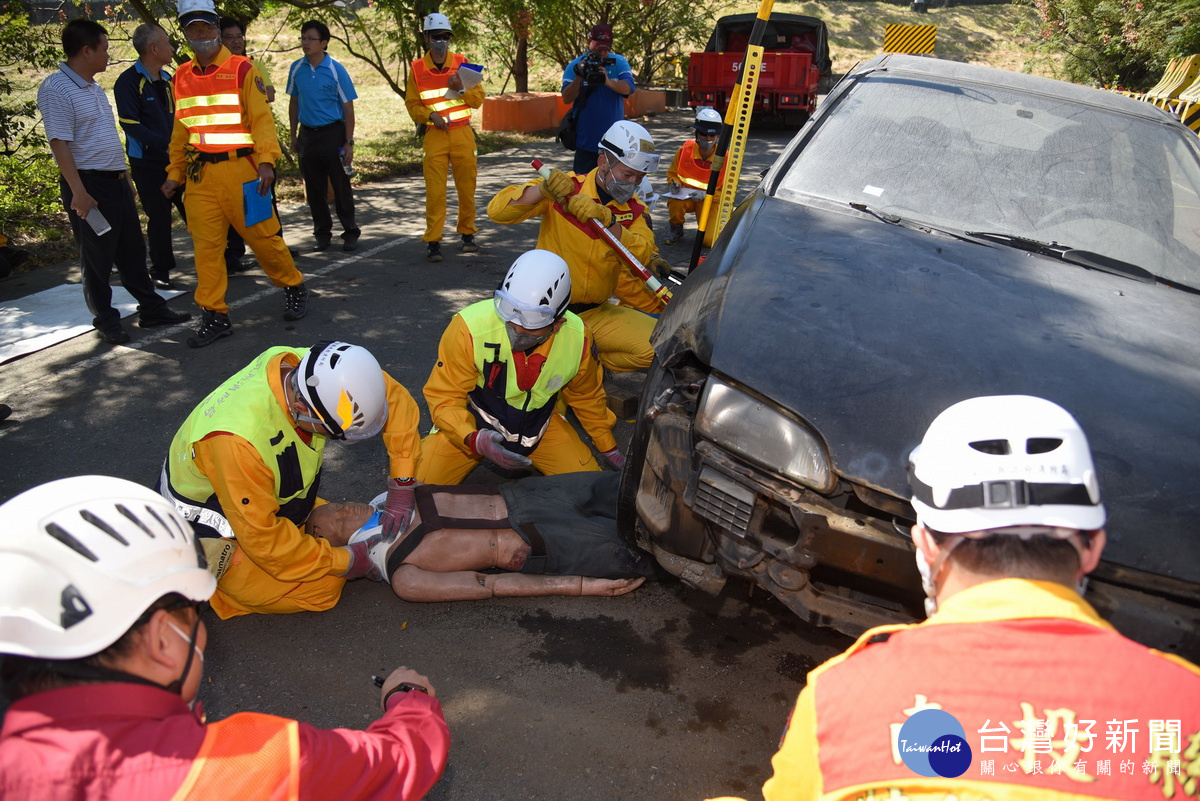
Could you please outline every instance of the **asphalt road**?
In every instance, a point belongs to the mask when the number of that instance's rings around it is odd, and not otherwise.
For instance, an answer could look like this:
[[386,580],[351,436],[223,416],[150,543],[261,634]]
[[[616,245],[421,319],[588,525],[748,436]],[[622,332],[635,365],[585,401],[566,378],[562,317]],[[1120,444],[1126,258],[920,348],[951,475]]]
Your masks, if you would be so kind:
[[[374,718],[378,694],[369,678],[404,663],[428,675],[438,690],[453,737],[450,767],[430,799],[697,798],[727,794],[756,796],[805,671],[847,646],[846,638],[801,624],[770,598],[733,583],[716,599],[672,583],[653,584],[616,599],[507,599],[449,604],[413,604],[400,601],[383,585],[360,580],[349,585],[337,609],[317,614],[211,619],[202,700],[212,721],[244,709],[291,716],[325,727],[364,727]],[[461,254],[451,225],[440,265],[423,261],[423,185],[419,176],[357,188],[356,197],[364,236],[357,253],[313,253],[306,207],[283,208],[285,232],[313,293],[307,318],[295,323],[282,322],[282,294],[257,270],[229,282],[235,335],[201,351],[186,348],[187,328],[144,331],[125,320],[134,340],[127,346],[110,347],[88,334],[0,367],[0,400],[14,407],[12,419],[0,425],[0,501],[44,481],[70,475],[100,472],[152,485],[176,426],[207,392],[270,345],[305,346],[330,337],[364,344],[418,400],[444,326],[457,309],[488,296],[515,257],[536,242],[536,224],[502,228],[487,221],[482,208],[498,188],[527,179],[533,156],[567,169],[570,154],[546,142],[480,158],[480,252]],[[367,500],[385,488],[386,456],[380,441],[328,449],[322,495],[332,500]],[[791,131],[754,129],[745,161],[742,187],[752,186],[790,138]],[[79,277],[75,264],[0,282],[0,301]],[[687,136],[691,113],[676,110],[647,121],[666,159]],[[190,287],[190,241],[176,236],[183,284]],[[663,250],[672,263],[686,264],[691,241]],[[498,481],[494,474],[478,468],[467,481]],[[658,235],[666,229],[666,209],[656,213]],[[195,310],[186,296],[172,302],[172,308]],[[617,439],[626,444],[631,426],[620,424]]]

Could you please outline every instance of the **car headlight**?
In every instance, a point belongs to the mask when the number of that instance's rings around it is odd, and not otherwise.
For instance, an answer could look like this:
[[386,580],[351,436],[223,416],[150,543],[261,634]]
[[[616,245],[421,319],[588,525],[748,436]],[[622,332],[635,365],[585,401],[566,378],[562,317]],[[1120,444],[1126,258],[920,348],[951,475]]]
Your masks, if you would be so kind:
[[730,451],[761,467],[778,472],[816,490],[824,492],[833,489],[833,479],[828,457],[822,443],[808,428],[711,375],[705,386],[695,424],[697,433]]

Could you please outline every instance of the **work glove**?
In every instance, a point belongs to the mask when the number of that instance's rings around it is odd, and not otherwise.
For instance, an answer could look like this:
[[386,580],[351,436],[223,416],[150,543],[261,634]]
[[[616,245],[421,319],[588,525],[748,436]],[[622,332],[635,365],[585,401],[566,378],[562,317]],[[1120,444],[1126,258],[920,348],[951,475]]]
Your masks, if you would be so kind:
[[553,169],[548,177],[539,184],[539,189],[544,198],[557,202],[562,203],[570,196],[574,186],[573,181],[563,170]]
[[669,194],[678,194],[681,188],[680,184],[673,182],[668,182],[668,186],[667,190]]
[[476,454],[491,461],[501,468],[512,470],[531,467],[532,463],[528,457],[514,453],[504,447],[502,435],[495,431],[488,429],[483,429],[472,433],[467,439],[467,443]]
[[645,266],[662,281],[666,281],[671,274],[672,268],[670,264],[660,255],[656,253],[650,259]]
[[380,517],[383,536],[387,538],[394,538],[408,521],[414,507],[416,481],[412,478],[395,478],[389,479],[386,499]]
[[606,228],[612,225],[614,217],[613,213],[610,209],[589,196],[579,193],[570,198],[567,205],[568,211],[582,223],[586,224],[589,219],[598,219]]
[[625,458],[619,449],[614,447],[613,449],[600,453],[601,458],[608,467],[619,472],[624,469],[626,461]]
[[362,541],[341,548],[350,553],[350,562],[348,568],[341,576],[348,580],[356,579],[365,577],[374,581],[384,581],[383,571],[372,560],[369,553],[371,548],[383,541],[383,537],[377,534]]

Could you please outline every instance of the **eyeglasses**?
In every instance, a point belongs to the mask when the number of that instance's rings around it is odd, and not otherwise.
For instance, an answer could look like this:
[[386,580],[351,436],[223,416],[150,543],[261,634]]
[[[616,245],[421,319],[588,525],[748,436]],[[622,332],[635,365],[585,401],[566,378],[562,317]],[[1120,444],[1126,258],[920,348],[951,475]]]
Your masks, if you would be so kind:
[[452,39],[452,34],[447,32],[448,33],[438,33],[430,34],[430,39],[436,41],[448,41]]

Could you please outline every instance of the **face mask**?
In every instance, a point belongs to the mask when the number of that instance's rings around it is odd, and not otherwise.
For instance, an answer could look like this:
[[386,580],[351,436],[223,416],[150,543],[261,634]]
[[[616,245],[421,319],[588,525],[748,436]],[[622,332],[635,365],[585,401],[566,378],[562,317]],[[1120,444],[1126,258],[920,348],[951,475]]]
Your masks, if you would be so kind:
[[214,53],[220,46],[220,40],[215,36],[210,39],[196,39],[188,38],[187,40],[189,45],[197,56],[205,56]]
[[537,335],[517,332],[512,324],[506,322],[505,326],[510,340],[510,344],[513,351],[525,351],[534,348],[548,340],[550,335]]
[[447,41],[439,41],[435,40],[430,42],[430,50],[435,59],[440,62],[447,54],[449,42]]
[[607,193],[617,202],[623,204],[628,202],[633,196],[638,188],[640,181],[620,181],[614,178],[611,166],[607,171],[604,181],[604,187]]

